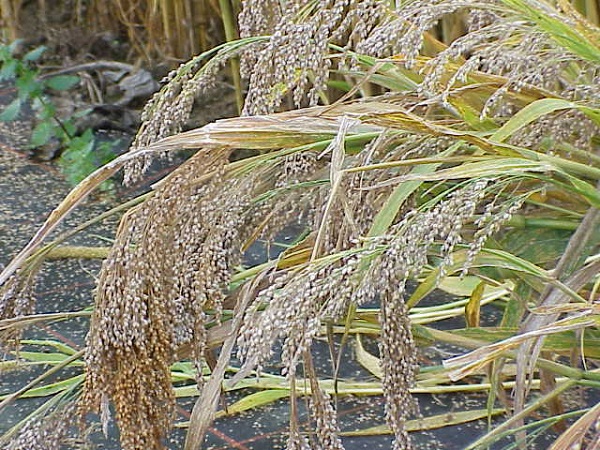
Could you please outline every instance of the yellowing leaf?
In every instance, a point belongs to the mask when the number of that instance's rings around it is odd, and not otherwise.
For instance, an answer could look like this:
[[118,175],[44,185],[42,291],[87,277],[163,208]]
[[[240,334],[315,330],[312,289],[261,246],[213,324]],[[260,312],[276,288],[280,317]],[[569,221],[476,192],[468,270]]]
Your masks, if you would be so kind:
[[380,365],[380,360],[376,357],[365,350],[362,344],[361,339],[359,333],[356,336],[356,344],[355,348],[357,361],[367,370],[377,378],[382,379],[383,377],[383,372]]
[[486,284],[487,283],[481,282],[475,287],[472,293],[468,302],[465,307],[465,316],[466,322],[468,327],[479,327],[480,321],[480,314],[481,302]]

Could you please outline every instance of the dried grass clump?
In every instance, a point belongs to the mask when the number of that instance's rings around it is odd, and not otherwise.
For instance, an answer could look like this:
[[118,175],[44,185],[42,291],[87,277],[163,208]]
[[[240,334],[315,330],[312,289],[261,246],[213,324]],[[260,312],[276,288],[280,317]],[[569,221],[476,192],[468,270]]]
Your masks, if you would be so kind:
[[191,56],[220,44],[223,34],[220,14],[218,6],[214,1],[204,0],[182,0],[177,2],[157,1],[109,0],[111,1],[92,1],[79,11],[78,19],[85,22],[90,27],[104,31],[111,31],[118,36],[126,37],[132,51],[132,56],[151,62],[159,61],[163,63],[187,59]]

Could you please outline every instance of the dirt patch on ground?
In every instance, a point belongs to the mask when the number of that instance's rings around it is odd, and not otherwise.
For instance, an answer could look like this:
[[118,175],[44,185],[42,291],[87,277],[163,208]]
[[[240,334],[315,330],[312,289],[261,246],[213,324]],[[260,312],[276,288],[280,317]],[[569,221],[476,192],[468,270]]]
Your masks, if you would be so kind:
[[47,0],[42,2],[34,1],[24,2],[17,12],[17,18],[12,25],[15,29],[18,38],[22,39],[24,46],[36,46],[43,45],[48,47],[48,53],[57,64],[73,64],[96,59],[106,59],[124,61],[131,59],[131,47],[127,41],[126,37],[118,32],[116,27],[110,30],[100,30],[95,27],[89,17],[88,2]]

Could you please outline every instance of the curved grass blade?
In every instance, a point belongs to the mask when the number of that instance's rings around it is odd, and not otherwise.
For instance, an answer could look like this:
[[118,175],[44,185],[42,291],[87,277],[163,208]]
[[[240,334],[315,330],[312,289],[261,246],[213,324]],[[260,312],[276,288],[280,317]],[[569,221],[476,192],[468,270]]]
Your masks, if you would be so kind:
[[37,377],[22,388],[10,394],[0,402],[0,411],[5,407],[24,394],[30,390],[45,379],[61,370],[62,369],[83,356],[84,352],[83,350],[71,356],[60,363],[51,368],[47,371],[41,375]]
[[566,100],[555,98],[544,98],[529,104],[522,109],[512,117],[489,138],[493,141],[503,142],[517,131],[521,129],[539,118],[551,113],[562,110],[573,109],[578,109],[585,113],[590,118],[600,125],[600,112],[596,109],[582,106]]
[[[73,377],[28,390],[20,395],[19,398],[33,398],[53,396],[59,393],[66,391],[82,384],[84,377],[84,373]],[[10,393],[6,395],[0,396],[0,400],[4,400],[10,397]]]
[[[490,414],[487,410],[474,410],[472,411],[461,411],[449,413],[426,417],[419,419],[407,420],[405,427],[410,432],[414,432],[430,430],[441,428],[448,426],[458,425],[482,419],[487,418]],[[349,437],[354,436],[372,436],[393,434],[388,425],[381,425],[361,430],[341,432],[340,435]],[[494,416],[505,413],[504,409],[497,408],[492,410],[490,415]]]

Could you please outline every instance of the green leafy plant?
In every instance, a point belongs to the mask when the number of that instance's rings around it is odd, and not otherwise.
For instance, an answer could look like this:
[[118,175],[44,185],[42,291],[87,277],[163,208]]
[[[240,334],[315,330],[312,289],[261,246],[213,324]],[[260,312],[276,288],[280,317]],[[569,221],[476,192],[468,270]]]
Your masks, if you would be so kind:
[[[74,75],[61,75],[49,76],[41,74],[38,64],[40,59],[46,50],[44,46],[37,47],[21,57],[15,56],[15,51],[21,41],[16,41],[8,45],[0,45],[0,82],[13,84],[16,96],[0,113],[0,121],[7,122],[19,120],[31,121],[35,124],[31,130],[27,147],[30,151],[53,143],[63,149],[59,162],[59,166],[70,183],[75,185],[98,167],[114,158],[110,143],[96,143],[93,132],[89,129],[78,135],[75,120],[87,114],[86,110],[78,112],[69,117],[59,117],[56,107],[48,94],[52,92],[68,91],[73,89],[79,84],[80,78]],[[102,184],[102,190],[111,189],[111,181]]]
[[[106,164],[115,158],[114,147],[118,142],[110,141],[98,142],[94,137],[92,130],[88,129],[82,135],[74,137],[69,141],[69,145],[61,154],[58,160],[58,164],[66,178],[72,185],[76,185],[82,181],[85,177],[95,171],[97,168]],[[113,184],[108,180],[101,185],[102,191],[109,191],[114,188]]]

